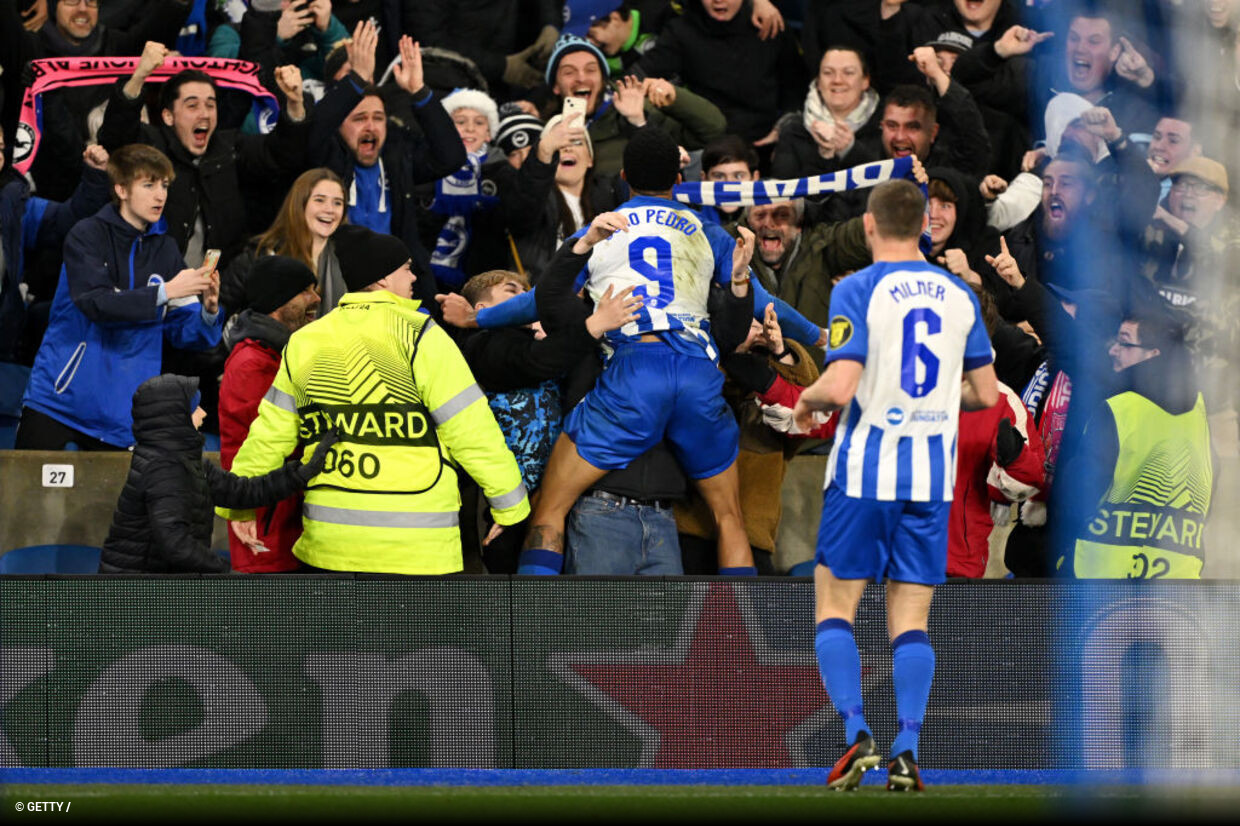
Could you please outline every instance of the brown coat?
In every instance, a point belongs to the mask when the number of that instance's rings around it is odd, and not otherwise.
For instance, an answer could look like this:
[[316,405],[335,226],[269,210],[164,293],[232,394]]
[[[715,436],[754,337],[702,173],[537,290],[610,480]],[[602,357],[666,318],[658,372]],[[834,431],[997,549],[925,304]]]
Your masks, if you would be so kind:
[[[742,511],[749,542],[752,547],[773,553],[781,514],[781,488],[788,462],[805,441],[775,431],[764,423],[753,394],[741,394],[734,384],[726,382],[723,393],[737,415],[740,428],[740,449],[737,461]],[[715,525],[708,506],[695,490],[691,490],[687,498],[675,504],[678,532],[707,539],[715,539]],[[771,364],[786,381],[803,386],[813,383],[819,375],[819,368],[805,347],[785,337],[785,346],[796,354],[798,360],[791,366],[772,360]]]

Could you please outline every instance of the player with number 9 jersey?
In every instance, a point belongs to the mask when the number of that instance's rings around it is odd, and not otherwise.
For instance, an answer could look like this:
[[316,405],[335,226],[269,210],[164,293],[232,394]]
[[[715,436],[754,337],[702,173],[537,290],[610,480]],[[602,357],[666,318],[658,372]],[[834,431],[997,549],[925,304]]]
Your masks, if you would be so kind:
[[614,294],[635,285],[633,294],[645,300],[636,320],[607,335],[608,343],[613,346],[639,340],[643,334],[669,332],[662,341],[683,354],[718,359],[710,334],[707,307],[711,280],[726,286],[730,282],[733,240],[719,225],[704,223],[693,209],[661,197],[637,195],[614,210],[626,216],[630,226],[629,231],[616,233],[596,246],[587,268],[586,291],[596,304],[610,286]]
[[878,262],[842,280],[831,293],[828,362],[847,358],[865,365],[851,405],[844,409],[828,464],[827,485],[836,485],[848,497],[893,501],[951,501],[954,483],[956,438],[963,372],[988,364],[994,359],[976,295],[961,279],[925,261]]

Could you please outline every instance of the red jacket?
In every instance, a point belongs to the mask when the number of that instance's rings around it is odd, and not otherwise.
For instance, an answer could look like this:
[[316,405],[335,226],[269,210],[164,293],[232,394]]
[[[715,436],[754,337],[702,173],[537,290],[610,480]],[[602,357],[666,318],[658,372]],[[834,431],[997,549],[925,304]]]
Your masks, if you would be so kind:
[[[259,403],[270,387],[281,363],[280,353],[256,339],[246,337],[234,347],[226,362],[219,394],[219,410],[222,467],[228,470],[248,433],[250,425],[257,416]],[[229,532],[229,547],[233,571],[249,573],[263,573],[296,570],[301,564],[290,550],[302,533],[301,505],[303,496],[298,494],[270,507],[256,509],[258,540],[268,548],[267,552],[255,553]]]
[[[783,432],[788,432],[784,427],[792,424],[791,414],[805,387],[794,384],[777,375],[775,381],[768,390],[757,397],[764,409],[764,417],[770,425]],[[803,433],[789,433],[796,438],[817,439],[830,439],[834,437],[839,421],[839,411],[833,411],[823,423],[818,424],[810,431]],[[778,427],[773,422],[778,418],[780,423]]]
[[[989,553],[989,537],[994,525],[991,509],[991,502],[1003,505],[1023,501],[1033,496],[1044,483],[1044,452],[1032,416],[1016,394],[1004,384],[999,383],[1000,401],[991,408],[960,413],[957,448],[957,472],[949,521],[949,537],[947,577],[982,578],[986,569]],[[1006,417],[1027,441],[1021,453],[1004,468],[996,462],[996,442],[1000,421]]]

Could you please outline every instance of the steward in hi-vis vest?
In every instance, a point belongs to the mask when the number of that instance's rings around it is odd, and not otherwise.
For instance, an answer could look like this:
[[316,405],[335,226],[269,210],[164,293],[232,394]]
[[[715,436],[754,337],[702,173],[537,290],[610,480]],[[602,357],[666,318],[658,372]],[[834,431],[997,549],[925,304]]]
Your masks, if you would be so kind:
[[[335,429],[341,439],[328,455],[324,470],[308,484],[303,510],[304,532],[292,550],[306,564],[331,570],[412,574],[445,574],[463,570],[456,466],[463,467],[484,491],[498,525],[513,525],[528,516],[529,504],[518,466],[456,343],[408,297],[415,277],[409,268],[410,253],[397,238],[346,225],[335,236],[337,253],[348,292],[332,312],[291,335],[280,368],[231,470],[238,475],[257,475],[279,465],[298,443],[312,447],[326,429]],[[234,521],[251,518],[246,512],[219,512]]]
[[1072,573],[1078,578],[1200,578],[1205,557],[1203,538],[1213,488],[1213,463],[1205,400],[1198,391],[1183,346],[1157,331],[1154,322],[1125,320],[1110,347],[1111,356],[1123,385],[1100,405],[1085,428],[1080,456],[1072,462],[1073,473],[1065,478],[1081,484]]
[[1200,578],[1204,559],[1203,534],[1211,498],[1212,472],[1209,430],[1203,397],[1198,393],[1194,406],[1189,411],[1173,415],[1136,392],[1128,391],[1107,400],[1120,446],[1109,488],[1076,542],[1074,575],[1085,578]]

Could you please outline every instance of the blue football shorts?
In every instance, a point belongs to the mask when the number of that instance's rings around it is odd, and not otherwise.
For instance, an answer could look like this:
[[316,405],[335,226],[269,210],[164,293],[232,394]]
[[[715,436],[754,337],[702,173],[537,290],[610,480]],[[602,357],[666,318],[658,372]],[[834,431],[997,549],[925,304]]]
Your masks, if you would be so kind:
[[685,355],[660,342],[622,344],[609,361],[597,383],[565,420],[564,431],[574,442],[580,456],[597,468],[609,470],[624,468],[666,437],[678,462],[691,479],[705,479],[725,471],[738,456],[739,429],[734,415],[722,397],[723,373],[708,359]]
[[838,579],[872,579],[879,583],[886,579],[934,586],[945,581],[946,573],[948,524],[951,502],[881,501],[847,496],[839,486],[832,484],[825,490],[815,558],[817,563],[825,565]]

